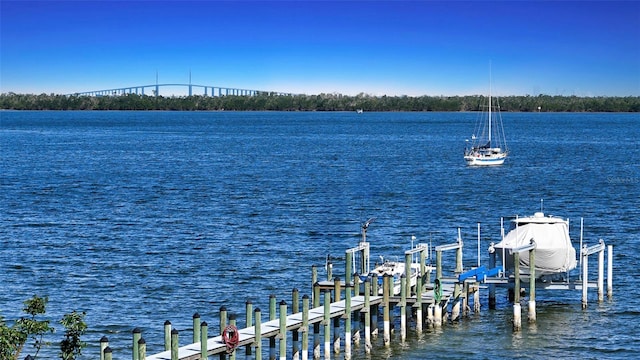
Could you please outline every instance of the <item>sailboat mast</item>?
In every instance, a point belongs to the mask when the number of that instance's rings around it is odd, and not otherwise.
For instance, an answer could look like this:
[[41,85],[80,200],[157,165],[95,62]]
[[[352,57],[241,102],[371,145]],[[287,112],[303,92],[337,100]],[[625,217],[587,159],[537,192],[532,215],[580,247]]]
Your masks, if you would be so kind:
[[492,109],[491,86],[491,62],[490,65],[490,72],[489,93],[489,109],[488,116],[489,114],[488,121],[488,135],[489,147],[492,147],[491,143],[492,129],[492,118],[491,120],[492,113],[491,115]]

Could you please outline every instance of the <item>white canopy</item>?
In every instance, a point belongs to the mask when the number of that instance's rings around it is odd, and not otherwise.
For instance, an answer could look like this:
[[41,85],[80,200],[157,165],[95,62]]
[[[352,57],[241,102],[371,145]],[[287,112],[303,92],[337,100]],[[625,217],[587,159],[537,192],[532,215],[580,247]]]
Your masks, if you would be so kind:
[[[494,247],[503,250],[529,245],[532,239],[536,245],[535,258],[536,277],[565,272],[576,268],[576,252],[571,243],[568,230],[568,221],[559,218],[547,217],[541,213],[537,213],[533,216],[515,219],[512,223],[511,229],[501,242]],[[529,263],[528,251],[520,252],[520,266],[522,272],[528,273]],[[513,267],[513,259],[507,251],[505,258],[508,267]]]

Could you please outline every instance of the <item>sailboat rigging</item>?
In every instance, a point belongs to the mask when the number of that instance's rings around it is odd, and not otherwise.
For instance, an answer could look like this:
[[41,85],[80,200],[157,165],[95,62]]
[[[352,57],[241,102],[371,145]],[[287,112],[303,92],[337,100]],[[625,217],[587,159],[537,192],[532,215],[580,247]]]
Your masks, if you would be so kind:
[[490,81],[487,111],[482,111],[476,127],[476,132],[472,135],[471,142],[471,147],[465,148],[464,154],[464,158],[468,165],[474,166],[495,165],[502,165],[507,157],[508,153],[500,111],[500,106],[496,100],[495,112],[492,101],[491,86]]

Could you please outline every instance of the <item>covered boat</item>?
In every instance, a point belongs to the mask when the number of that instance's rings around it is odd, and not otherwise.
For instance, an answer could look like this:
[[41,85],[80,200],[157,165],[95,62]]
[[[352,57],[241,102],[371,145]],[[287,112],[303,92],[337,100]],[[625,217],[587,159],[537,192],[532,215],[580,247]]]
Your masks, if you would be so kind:
[[[503,262],[505,269],[513,271],[514,267],[512,254],[510,250],[528,245],[534,240],[536,246],[535,255],[535,270],[536,278],[553,280],[559,278],[563,278],[565,274],[577,267],[576,252],[571,242],[569,234],[569,225],[568,220],[545,215],[541,212],[537,212],[533,216],[517,218],[511,221],[510,229],[502,241],[494,246]],[[529,272],[529,258],[528,251],[522,251],[520,255],[520,274],[524,280],[528,282]]]

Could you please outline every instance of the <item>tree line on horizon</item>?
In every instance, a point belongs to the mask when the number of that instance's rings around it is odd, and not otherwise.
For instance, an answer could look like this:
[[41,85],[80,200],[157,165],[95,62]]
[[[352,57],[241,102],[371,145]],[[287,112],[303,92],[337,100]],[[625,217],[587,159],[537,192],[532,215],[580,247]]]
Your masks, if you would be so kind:
[[[266,93],[250,96],[229,95],[225,96],[205,96],[201,95],[170,97],[130,94],[107,96],[68,95],[50,94],[17,94],[12,92],[0,94],[0,109],[11,110],[153,110],[176,111],[218,111],[222,110],[239,111],[357,111],[430,111],[443,112],[462,111],[479,111],[487,102],[486,96],[480,95],[458,96],[373,96],[362,93],[355,96],[349,96],[340,94],[294,95],[289,96]],[[597,97],[553,96],[541,94],[537,96],[507,96],[494,99],[494,105],[500,105],[501,111],[516,112],[640,112],[640,96],[614,97]]]

